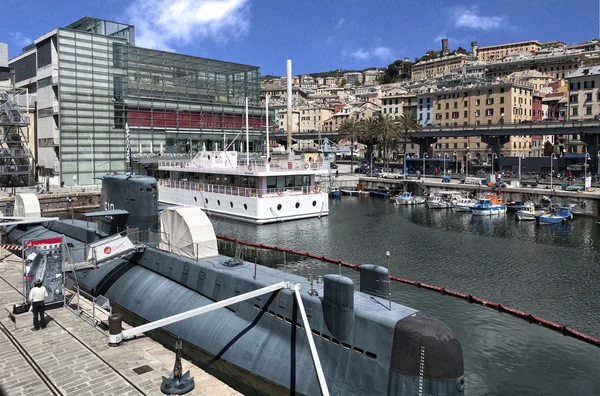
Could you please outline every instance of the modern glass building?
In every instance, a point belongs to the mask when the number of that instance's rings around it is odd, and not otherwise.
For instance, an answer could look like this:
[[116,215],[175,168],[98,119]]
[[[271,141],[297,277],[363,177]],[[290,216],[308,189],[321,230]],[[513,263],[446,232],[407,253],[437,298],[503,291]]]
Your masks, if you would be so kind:
[[245,99],[249,102],[248,123],[251,134],[251,150],[262,150],[265,112],[260,106],[260,69],[256,67],[135,47],[134,26],[86,17],[64,28],[59,28],[37,39],[18,56],[10,60],[10,66],[15,68],[16,85],[37,93],[37,113],[38,177],[48,176],[53,184],[93,184],[92,176],[126,171],[126,142],[129,141],[131,157],[187,155],[202,149],[224,148],[239,149],[242,135],[234,143],[234,138],[245,130]]

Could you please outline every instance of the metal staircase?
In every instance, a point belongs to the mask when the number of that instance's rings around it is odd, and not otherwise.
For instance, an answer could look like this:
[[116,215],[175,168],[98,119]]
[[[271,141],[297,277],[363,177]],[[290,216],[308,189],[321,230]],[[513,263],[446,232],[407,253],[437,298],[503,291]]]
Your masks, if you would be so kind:
[[32,166],[33,160],[28,138],[30,121],[29,116],[25,115],[26,111],[29,106],[27,89],[4,89],[0,88],[0,186],[14,187],[19,186],[28,186],[33,183]]

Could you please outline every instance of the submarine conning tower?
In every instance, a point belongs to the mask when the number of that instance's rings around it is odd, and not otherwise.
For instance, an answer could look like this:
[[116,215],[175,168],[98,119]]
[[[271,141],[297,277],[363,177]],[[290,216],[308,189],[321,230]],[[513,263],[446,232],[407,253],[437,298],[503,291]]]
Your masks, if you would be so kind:
[[153,177],[133,175],[122,175],[114,174],[103,176],[100,206],[106,211],[122,210],[127,213],[115,215],[107,215],[99,217],[99,230],[107,235],[111,235],[124,230],[128,227],[134,227],[142,231],[158,231],[158,201],[157,180]]

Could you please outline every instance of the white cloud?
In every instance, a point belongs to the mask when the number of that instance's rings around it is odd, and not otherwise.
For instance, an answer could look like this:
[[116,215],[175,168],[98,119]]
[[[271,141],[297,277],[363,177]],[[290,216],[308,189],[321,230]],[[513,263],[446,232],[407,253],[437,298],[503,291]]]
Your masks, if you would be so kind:
[[370,51],[362,48],[359,48],[349,53],[349,56],[359,61],[364,61],[369,60],[375,58],[385,61],[391,61],[393,57],[393,53],[391,49],[387,47],[381,46],[377,46]]
[[464,28],[474,30],[481,30],[485,31],[507,29],[510,27],[507,21],[503,17],[495,16],[481,16],[476,8],[469,9],[463,8],[457,8],[452,11],[452,16],[455,27]]
[[373,51],[373,56],[382,60],[391,60],[392,56],[392,51],[389,47],[377,46]]
[[335,28],[338,29],[342,27],[342,26],[345,22],[345,18],[341,18],[341,20],[340,18],[336,24]]
[[8,34],[11,40],[11,42],[18,46],[26,46],[33,43],[33,40],[25,36],[20,32],[8,32]]
[[354,58],[354,59],[362,61],[370,59],[373,56],[368,52],[361,48],[359,48],[349,53],[350,57]]
[[248,4],[249,0],[135,0],[125,11],[136,29],[136,46],[170,51],[179,43],[189,43],[196,40],[211,39],[218,42],[225,42],[233,38],[237,38],[247,34],[250,26]]

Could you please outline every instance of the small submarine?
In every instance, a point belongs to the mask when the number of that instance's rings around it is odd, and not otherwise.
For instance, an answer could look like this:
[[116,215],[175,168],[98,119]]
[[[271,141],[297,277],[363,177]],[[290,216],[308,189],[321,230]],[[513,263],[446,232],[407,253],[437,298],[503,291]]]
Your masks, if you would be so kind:
[[[157,179],[145,176],[112,174],[102,177],[101,210],[86,215],[97,218],[97,223],[70,219],[4,227],[4,239],[18,245],[24,240],[63,236],[69,244],[81,248],[133,227],[149,241],[164,238],[167,223],[179,235],[186,224],[204,224],[189,231],[202,230],[203,245],[188,255],[162,248],[160,243],[147,243],[145,249],[106,261],[93,269],[79,270],[76,274],[79,285],[93,296],[102,295],[109,299],[113,312],[119,312],[131,325],[151,322],[284,281],[300,285],[303,302],[330,395],[465,395],[463,352],[459,340],[444,323],[432,316],[412,308],[388,301],[389,275],[386,268],[370,264],[361,265],[358,289],[350,278],[336,274],[325,275],[321,284],[315,285],[306,278],[218,253],[215,234],[206,215],[198,208],[174,222],[158,207]],[[245,394],[272,395],[294,394],[311,395],[322,394],[296,300],[291,290],[283,289],[169,325],[148,335],[157,338],[179,337],[185,344],[186,355]]]

